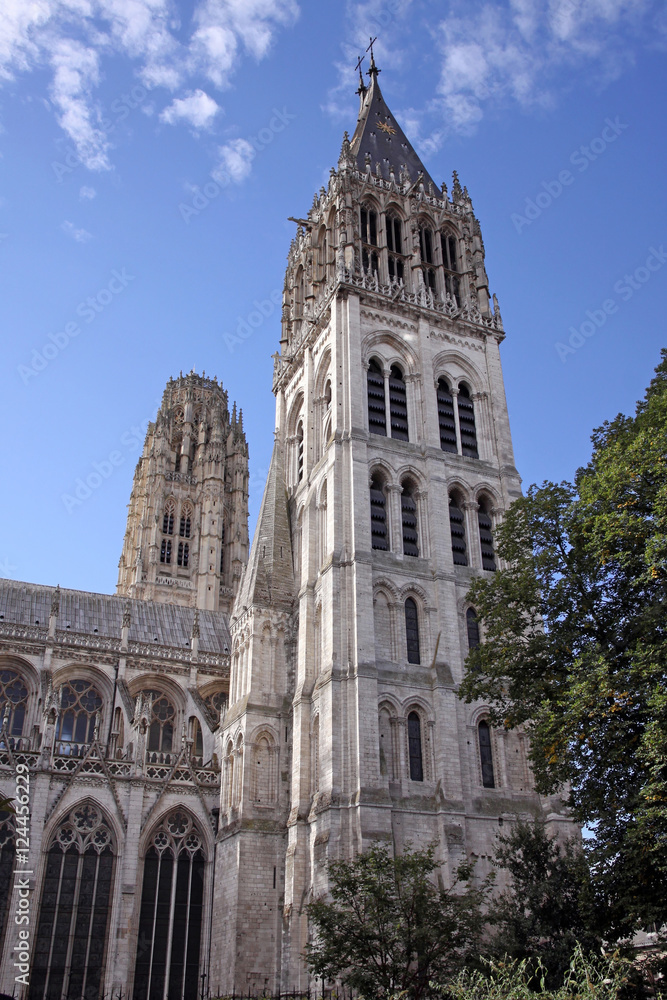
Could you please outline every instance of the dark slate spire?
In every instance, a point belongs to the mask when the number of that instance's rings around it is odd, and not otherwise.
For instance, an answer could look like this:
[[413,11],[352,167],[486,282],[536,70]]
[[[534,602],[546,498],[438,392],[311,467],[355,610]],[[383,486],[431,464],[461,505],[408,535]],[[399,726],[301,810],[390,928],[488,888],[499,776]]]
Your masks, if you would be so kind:
[[[412,181],[416,180],[419,173],[422,173],[425,186],[434,182],[386,104],[382,95],[378,81],[379,71],[372,56],[369,72],[370,86],[361,93],[361,107],[356,129],[351,141],[351,152],[356,161],[357,167],[362,173],[366,170],[367,159],[370,154],[371,171],[375,174],[377,162],[379,163],[382,177],[389,181],[390,167],[398,178],[405,165]],[[438,191],[433,184],[434,192]]]

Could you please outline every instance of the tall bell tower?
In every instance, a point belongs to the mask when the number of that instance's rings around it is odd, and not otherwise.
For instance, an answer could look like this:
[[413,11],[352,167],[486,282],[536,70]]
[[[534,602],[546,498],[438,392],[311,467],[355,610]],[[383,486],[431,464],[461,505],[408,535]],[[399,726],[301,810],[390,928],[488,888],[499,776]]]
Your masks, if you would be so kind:
[[230,417],[226,393],[217,380],[191,373],[168,382],[155,422],[149,425],[143,451],[136,468],[129,506],[126,532],[120,561],[117,593],[125,596],[211,610],[230,611],[248,552],[248,451],[241,414],[237,415],[235,403]]
[[276,441],[262,506],[248,565],[232,613],[231,694],[222,737],[223,777],[217,867],[216,958],[223,990],[306,988],[303,952],[309,933],[306,904],[327,889],[327,861],[352,856],[380,838],[400,848],[437,842],[439,857],[450,877],[462,857],[473,857],[484,874],[500,823],[521,816],[543,816],[550,824],[567,824],[559,799],[542,800],[534,790],[523,733],[493,730],[487,704],[465,705],[456,698],[468,649],[480,640],[477,616],[466,597],[472,578],[495,571],[494,527],[521,490],[512,447],[499,352],[505,334],[496,298],[490,296],[481,231],[468,192],[454,175],[452,190],[437,187],[382,97],[372,56],[368,84],[359,83],[360,113],[352,140],[345,134],[338,163],[298,229],[287,258],[280,352],[275,355]]

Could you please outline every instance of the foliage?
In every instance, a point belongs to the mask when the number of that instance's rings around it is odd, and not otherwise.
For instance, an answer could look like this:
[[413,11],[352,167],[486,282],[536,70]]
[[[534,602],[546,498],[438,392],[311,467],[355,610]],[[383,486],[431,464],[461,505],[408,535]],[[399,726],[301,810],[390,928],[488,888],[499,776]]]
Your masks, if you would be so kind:
[[510,875],[510,887],[490,902],[488,916],[495,929],[490,951],[498,956],[516,959],[539,959],[546,967],[545,980],[552,987],[561,982],[577,946],[585,952],[599,952],[602,942],[597,926],[597,917],[588,863],[580,845],[571,839],[563,846],[547,835],[543,825],[518,822],[508,835],[499,837],[493,864]]
[[351,861],[331,861],[328,871],[331,900],[323,898],[309,904],[308,914],[316,935],[306,951],[308,964],[315,975],[331,981],[337,979],[369,1000],[403,991],[413,1000],[427,993],[430,979],[447,979],[478,953],[483,920],[481,909],[488,890],[488,882],[476,888],[472,884],[473,870],[470,864],[460,865],[453,888],[445,889],[437,875],[441,864],[434,857],[434,844],[423,850],[412,850],[409,844],[401,854],[393,857],[387,845],[378,843]]
[[667,920],[667,599],[667,351],[633,419],[620,415],[594,432],[592,461],[576,473],[575,483],[546,483],[512,504],[497,534],[497,548],[503,564],[494,577],[475,580],[469,593],[483,627],[483,644],[471,652],[461,695],[468,700],[483,698],[495,703],[494,722],[510,728],[525,723],[531,738],[531,759],[539,791],[549,793],[569,784],[569,800],[576,819],[593,826],[592,866],[606,906],[599,910],[606,934],[619,936]]

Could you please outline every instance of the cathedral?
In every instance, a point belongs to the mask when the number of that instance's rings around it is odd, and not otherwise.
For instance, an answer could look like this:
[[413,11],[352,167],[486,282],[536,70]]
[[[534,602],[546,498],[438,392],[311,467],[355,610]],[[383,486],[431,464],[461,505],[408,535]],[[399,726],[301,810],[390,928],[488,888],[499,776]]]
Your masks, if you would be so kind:
[[560,799],[535,793],[524,733],[493,728],[486,703],[466,704],[456,698],[467,654],[484,636],[467,595],[471,579],[498,569],[493,530],[519,492],[498,348],[505,335],[496,296],[490,296],[481,231],[466,187],[436,185],[384,100],[372,58],[367,82],[360,78],[358,123],[289,246],[278,350],[274,356],[275,443],[252,546],[248,537],[248,452],[241,415],[219,382],[191,372],[169,381],[136,468],[114,597],[4,580],[0,588],[0,794],[19,797],[16,815],[0,813],[0,990],[26,1000],[75,1000],[112,995],[120,1000],[195,1000],[196,996],[312,989],[303,953],[309,938],[308,903],[327,891],[327,862],[353,856],[376,841],[421,847],[435,841],[445,880],[465,857],[486,875],[499,828],[521,818],[541,818],[556,836],[574,830]]

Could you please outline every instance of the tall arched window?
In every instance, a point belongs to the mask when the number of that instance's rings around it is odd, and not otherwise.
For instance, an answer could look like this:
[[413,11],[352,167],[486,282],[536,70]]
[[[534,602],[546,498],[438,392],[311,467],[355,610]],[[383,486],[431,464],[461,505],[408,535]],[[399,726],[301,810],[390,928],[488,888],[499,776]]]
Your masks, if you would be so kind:
[[169,499],[166,504],[163,516],[163,526],[162,528],[163,534],[172,535],[174,530],[175,502],[171,499]]
[[189,504],[185,504],[182,508],[181,511],[179,531],[180,536],[184,538],[191,538],[191,529],[192,509]]
[[202,729],[198,719],[194,715],[190,719],[190,738],[192,741],[192,754],[200,758],[203,756],[203,740]]
[[388,708],[384,707],[379,711],[379,752],[380,774],[387,777],[390,781],[396,778],[395,770],[391,718],[390,712]]
[[420,717],[417,712],[413,711],[408,714],[408,743],[410,779],[414,781],[423,781],[423,760]]
[[455,236],[449,232],[441,232],[441,244],[443,265],[445,273],[445,290],[456,302],[460,307],[460,289],[458,273],[459,269],[458,262],[458,254],[457,241]]
[[22,737],[28,702],[28,689],[19,673],[11,668],[0,669],[0,729],[5,727],[10,737]]
[[318,240],[319,277],[320,281],[326,281],[327,276],[328,254],[328,238],[326,226],[322,226],[319,231]]
[[303,478],[304,466],[304,434],[303,423],[300,419],[297,428],[297,481],[301,482]]
[[419,229],[420,254],[422,263],[422,269],[425,286],[435,293],[436,288],[435,269],[431,266],[434,262],[433,249],[433,235],[432,231],[428,226],[422,225]]
[[226,708],[228,700],[228,694],[221,690],[210,693],[203,699],[213,719],[219,720],[223,712]]
[[388,247],[388,271],[390,279],[394,279],[400,281],[404,280],[404,263],[400,255],[403,255],[402,240],[402,222],[397,216],[389,214],[386,219],[387,249]]
[[48,852],[38,919],[30,984],[30,1000],[50,1000],[56,998],[98,997],[104,981],[107,945],[108,921],[111,904],[114,867],[114,851],[112,831],[100,809],[92,803],[85,803],[74,808],[58,828]]
[[177,560],[177,564],[182,567],[187,568],[189,564],[189,543],[179,542]]
[[367,393],[369,429],[370,433],[386,436],[385,382],[382,368],[376,359],[370,359],[367,375]]
[[471,650],[479,647],[480,643],[480,638],[479,625],[476,612],[471,606],[466,612],[466,621],[468,648]]
[[164,564],[171,564],[172,544],[171,540],[163,539],[161,545],[160,558],[160,562]]
[[478,726],[478,735],[483,787],[488,788],[495,788],[494,772],[490,728],[487,721],[482,720]]
[[414,664],[420,664],[419,622],[417,605],[414,599],[410,597],[406,599],[404,607],[405,616],[407,658],[409,663]]
[[303,317],[304,290],[304,274],[303,267],[299,266],[296,274],[293,293],[294,297],[294,318],[299,319]]
[[174,707],[164,693],[158,690],[152,690],[147,693],[152,696],[151,719],[148,729],[147,744],[147,750],[153,752],[171,752],[173,744],[174,726],[176,714]]
[[378,271],[378,253],[373,248],[378,246],[378,220],[376,211],[372,208],[366,205],[361,207],[360,215],[361,227],[362,251],[362,267],[364,272],[377,275]]
[[166,816],[155,832],[145,856],[133,1000],[157,1000],[164,997],[192,1000],[197,999],[202,920],[205,859],[202,834],[188,813],[178,809]]
[[96,727],[101,722],[102,698],[91,682],[84,680],[73,680],[62,685],[60,689],[60,710],[56,732],[56,753],[63,755],[75,755],[84,753],[93,739]]
[[404,555],[419,556],[417,522],[417,507],[414,495],[414,486],[409,480],[402,484],[401,503],[403,547]]
[[12,877],[16,853],[14,817],[4,810],[0,810],[0,954],[2,950],[9,915],[10,901],[12,893]]
[[441,450],[449,452],[457,453],[457,443],[453,397],[447,382],[443,379],[438,380],[437,397]]
[[389,550],[389,543],[387,525],[386,500],[382,480],[378,475],[374,475],[371,482],[370,494],[372,549]]
[[457,399],[461,439],[462,453],[465,456],[478,458],[478,454],[474,408],[469,389],[464,385],[460,385]]
[[486,501],[481,501],[478,512],[478,521],[482,562],[483,569],[491,571],[496,571],[495,557],[493,545],[492,522],[488,509],[488,505]]
[[451,494],[449,504],[449,513],[451,538],[453,559],[454,565],[468,566],[464,513],[459,506],[459,502],[455,496]]
[[409,440],[406,388],[402,370],[395,364],[391,368],[389,381],[391,432],[392,439]]

